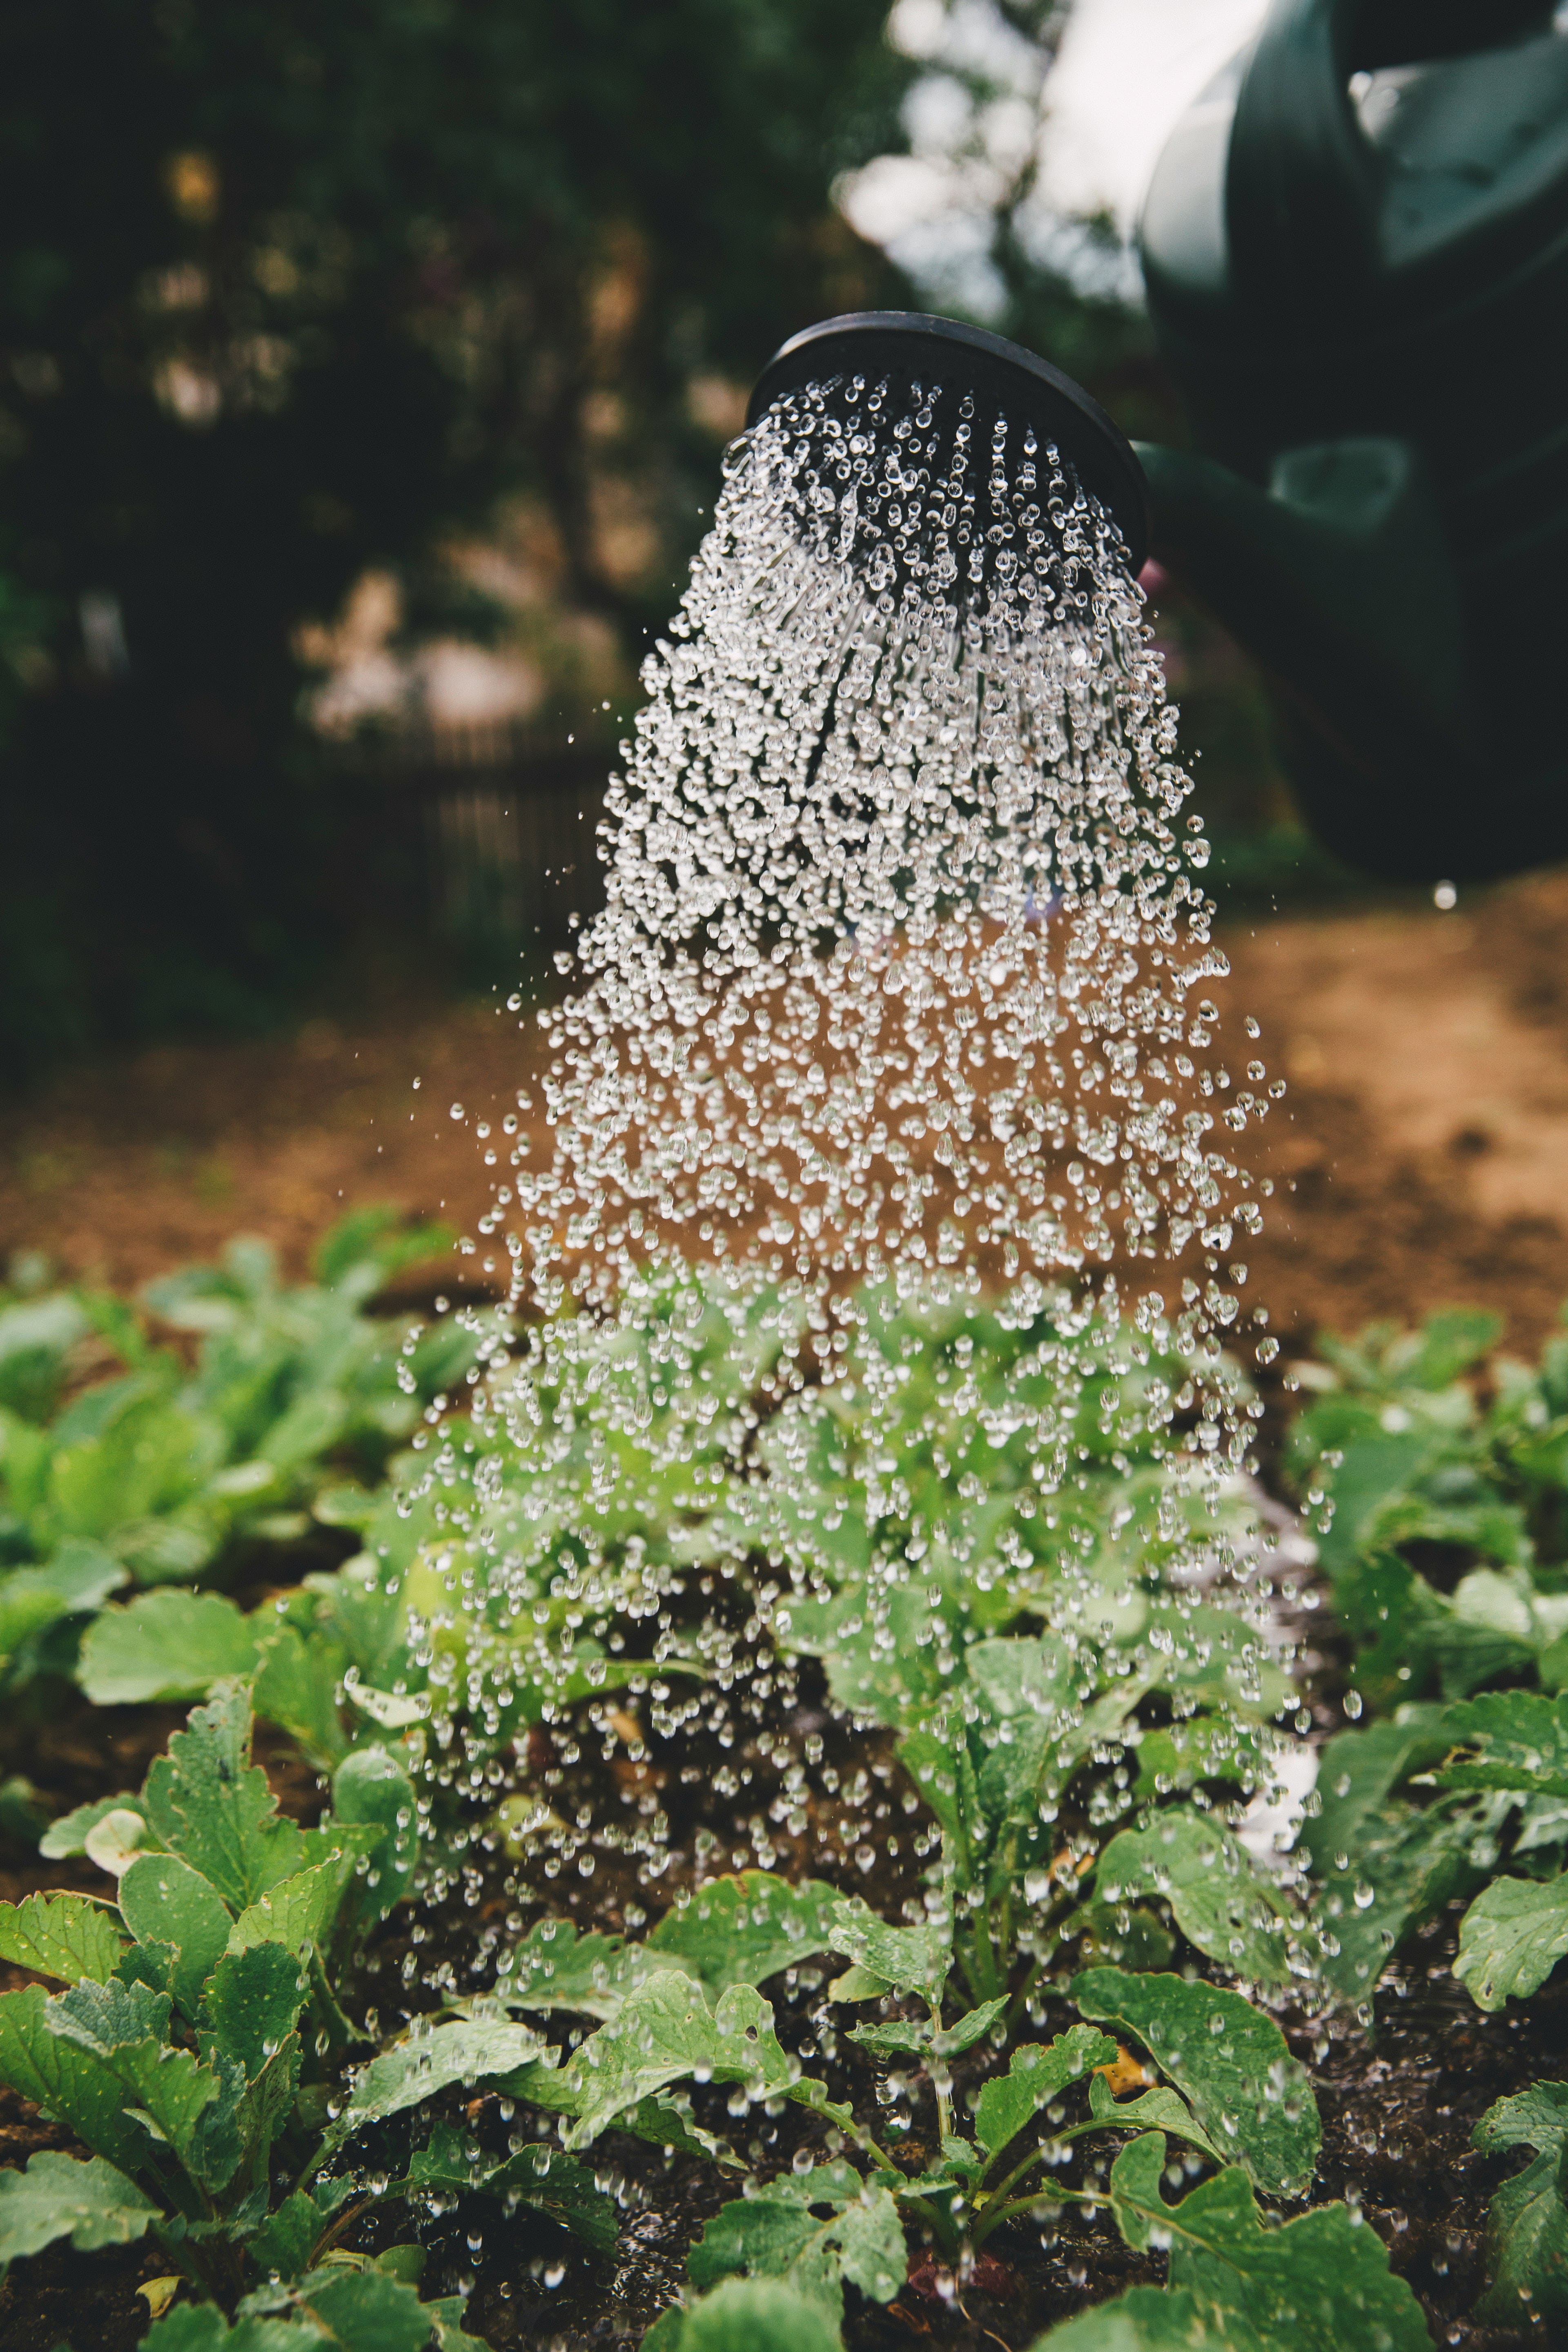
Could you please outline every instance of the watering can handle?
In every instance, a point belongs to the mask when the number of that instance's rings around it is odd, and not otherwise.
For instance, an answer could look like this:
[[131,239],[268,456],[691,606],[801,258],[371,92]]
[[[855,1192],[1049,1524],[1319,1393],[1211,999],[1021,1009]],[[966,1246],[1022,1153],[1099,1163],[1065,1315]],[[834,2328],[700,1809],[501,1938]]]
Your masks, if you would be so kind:
[[1386,165],[1366,133],[1347,86],[1355,71],[1464,55],[1550,26],[1552,0],[1274,0],[1244,73],[1233,121],[1225,195],[1233,287],[1252,305],[1298,313],[1305,329],[1348,315],[1373,289],[1379,258],[1379,217]]

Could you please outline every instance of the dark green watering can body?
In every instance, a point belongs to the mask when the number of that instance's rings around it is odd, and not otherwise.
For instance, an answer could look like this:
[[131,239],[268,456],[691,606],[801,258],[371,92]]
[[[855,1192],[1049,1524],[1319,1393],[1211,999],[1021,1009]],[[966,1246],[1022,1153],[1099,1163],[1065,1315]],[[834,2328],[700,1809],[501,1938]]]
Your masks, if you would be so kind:
[[1562,689],[1568,579],[1568,37],[1540,0],[1276,0],[1256,45],[1189,110],[1161,158],[1145,207],[1141,243],[1151,310],[1203,455],[1142,448],[1154,499],[1154,553],[1207,600],[1264,664],[1276,692],[1286,760],[1307,818],[1329,844],[1358,865],[1408,878],[1482,877],[1568,856],[1568,739]]

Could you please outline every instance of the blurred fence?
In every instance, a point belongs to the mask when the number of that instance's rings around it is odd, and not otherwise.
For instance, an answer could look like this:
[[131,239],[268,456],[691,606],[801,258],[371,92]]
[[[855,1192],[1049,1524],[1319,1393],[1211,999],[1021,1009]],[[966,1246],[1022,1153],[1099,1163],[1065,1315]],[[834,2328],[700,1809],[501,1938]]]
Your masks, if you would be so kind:
[[618,760],[613,740],[575,741],[521,724],[501,722],[466,727],[409,728],[370,742],[361,739],[342,757],[342,772],[363,797],[363,822],[379,828],[384,847],[400,854],[410,915],[436,939],[477,947],[505,945],[548,953],[572,938],[572,916],[585,919],[602,906],[604,896],[597,834],[608,774]]

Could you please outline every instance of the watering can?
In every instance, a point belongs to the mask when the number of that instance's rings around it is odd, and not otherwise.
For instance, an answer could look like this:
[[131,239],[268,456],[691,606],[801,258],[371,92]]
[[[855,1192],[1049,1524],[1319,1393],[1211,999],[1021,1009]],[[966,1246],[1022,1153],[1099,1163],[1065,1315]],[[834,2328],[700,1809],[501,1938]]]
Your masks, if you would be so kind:
[[1263,666],[1274,695],[1284,759],[1306,820],[1328,845],[1362,867],[1403,878],[1479,877],[1568,856],[1568,740],[1561,689],[1568,539],[1568,37],[1548,0],[1275,0],[1257,38],[1180,120],[1155,169],[1140,230],[1147,296],[1163,353],[1185,399],[1196,451],[1139,447],[1152,494],[1153,554],[1208,604]]

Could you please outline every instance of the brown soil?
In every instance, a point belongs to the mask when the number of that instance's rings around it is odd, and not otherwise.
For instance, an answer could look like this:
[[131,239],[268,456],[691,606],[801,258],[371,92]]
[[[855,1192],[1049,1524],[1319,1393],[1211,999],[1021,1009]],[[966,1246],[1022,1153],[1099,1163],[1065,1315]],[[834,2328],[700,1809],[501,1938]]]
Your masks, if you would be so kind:
[[[1409,906],[1232,922],[1223,936],[1233,963],[1223,1034],[1239,1064],[1244,1013],[1262,1023],[1261,1053],[1289,1090],[1249,1144],[1249,1160],[1278,1185],[1274,1213],[1250,1256],[1250,1291],[1288,1340],[1468,1300],[1505,1315],[1511,1348],[1535,1348],[1568,1292],[1568,876],[1552,875],[1502,887],[1447,914]],[[508,1014],[498,995],[489,1003],[389,1015],[351,1026],[313,1022],[289,1040],[166,1049],[69,1076],[0,1118],[0,1253],[42,1248],[64,1269],[131,1284],[216,1248],[237,1230],[268,1234],[300,1271],[317,1235],[343,1207],[379,1197],[471,1227],[489,1198],[474,1123],[507,1111],[540,1067],[532,1022]]]

